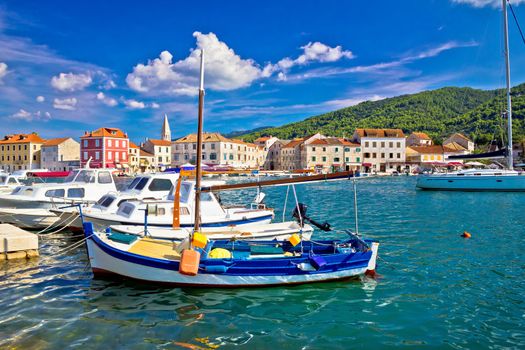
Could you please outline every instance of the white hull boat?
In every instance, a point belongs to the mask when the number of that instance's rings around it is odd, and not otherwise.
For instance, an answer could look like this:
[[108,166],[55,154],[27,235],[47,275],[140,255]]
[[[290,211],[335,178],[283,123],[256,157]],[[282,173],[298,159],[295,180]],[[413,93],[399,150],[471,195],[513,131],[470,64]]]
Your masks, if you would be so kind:
[[419,175],[417,181],[416,186],[421,189],[426,190],[470,191],[503,191],[516,192],[525,191],[525,173],[507,170],[475,169],[466,170],[450,173],[427,175]]

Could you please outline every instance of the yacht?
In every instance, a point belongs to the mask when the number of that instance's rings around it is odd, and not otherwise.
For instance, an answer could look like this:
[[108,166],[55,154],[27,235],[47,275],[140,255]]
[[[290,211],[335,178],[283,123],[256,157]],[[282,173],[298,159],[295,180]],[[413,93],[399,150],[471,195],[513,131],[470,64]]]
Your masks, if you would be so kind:
[[[128,200],[121,203],[115,213],[101,212],[95,212],[83,213],[84,220],[92,223],[97,227],[106,228],[113,225],[134,226],[144,227],[147,214],[147,227],[156,227],[172,228],[173,224],[175,192],[177,188],[173,187],[166,200],[154,200],[150,199],[138,200]],[[222,206],[217,196],[211,192],[202,192],[200,199],[200,203],[202,227],[217,227],[240,226],[255,224],[265,224],[270,223],[274,216],[273,209],[266,208],[262,203],[252,203],[250,207],[239,206],[227,207]],[[192,228],[194,224],[195,181],[181,181],[179,203],[180,222],[178,226],[182,228]],[[224,185],[225,181],[203,181],[203,186],[215,186]],[[257,198],[264,198],[260,194]]]
[[507,0],[502,0],[504,31],[505,58],[506,74],[506,92],[507,104],[506,108],[507,122],[507,148],[502,150],[484,154],[472,155],[449,157],[449,159],[464,159],[487,158],[493,158],[497,156],[505,156],[507,161],[507,168],[502,170],[482,169],[472,169],[442,174],[422,175],[418,176],[416,187],[425,190],[471,191],[525,191],[525,173],[513,170],[512,114],[511,92],[510,77],[510,63],[509,52],[508,29]]
[[83,204],[95,203],[101,196],[110,192],[117,192],[111,169],[97,169],[83,168],[71,172],[62,183],[41,183],[30,185],[22,185],[17,187],[9,194],[0,194],[0,221],[17,225],[24,228],[35,228],[46,227],[54,223],[57,219],[56,215],[50,212],[49,209],[78,203]]

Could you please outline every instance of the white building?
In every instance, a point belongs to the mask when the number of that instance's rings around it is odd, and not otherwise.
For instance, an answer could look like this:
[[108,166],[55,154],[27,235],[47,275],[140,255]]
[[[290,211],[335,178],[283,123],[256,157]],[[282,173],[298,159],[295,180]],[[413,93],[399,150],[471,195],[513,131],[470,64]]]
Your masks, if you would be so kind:
[[144,142],[141,148],[148,153],[154,155],[154,161],[153,165],[156,171],[161,171],[171,166],[172,161],[171,156],[172,156],[171,149],[171,141],[165,140],[161,140],[149,139],[145,142]]
[[70,171],[80,166],[80,143],[69,137],[70,138],[57,138],[46,141],[41,147],[41,167],[53,171]]
[[365,171],[382,172],[390,173],[394,171],[400,172],[405,170],[406,156],[406,139],[402,130],[398,129],[356,129],[353,136],[354,142],[360,143],[363,155],[363,165]]

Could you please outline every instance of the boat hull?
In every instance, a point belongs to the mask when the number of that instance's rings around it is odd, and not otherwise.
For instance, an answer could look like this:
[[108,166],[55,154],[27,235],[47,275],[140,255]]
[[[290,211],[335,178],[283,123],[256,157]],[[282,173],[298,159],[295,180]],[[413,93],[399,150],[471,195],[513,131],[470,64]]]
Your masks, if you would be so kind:
[[507,175],[495,175],[473,176],[474,175],[465,176],[449,175],[451,176],[441,175],[434,176],[430,175],[428,176],[419,176],[417,180],[416,187],[425,190],[459,191],[497,191],[520,192],[525,191],[525,175],[520,175],[511,176]]
[[251,287],[264,287],[334,281],[347,279],[365,274],[371,259],[372,252],[360,263],[353,267],[334,271],[291,274],[259,275],[244,275],[200,273],[195,276],[184,275],[178,272],[178,262],[142,261],[140,257],[132,254],[127,255],[117,251],[113,251],[106,246],[97,243],[98,238],[92,238],[87,239],[87,246],[91,267],[95,276],[117,275],[126,279],[131,279],[151,283],[156,283],[179,286],[226,288]]
[[35,209],[0,208],[0,222],[5,223],[12,224],[21,228],[28,229],[42,229],[54,226],[59,218],[48,210],[39,208]]

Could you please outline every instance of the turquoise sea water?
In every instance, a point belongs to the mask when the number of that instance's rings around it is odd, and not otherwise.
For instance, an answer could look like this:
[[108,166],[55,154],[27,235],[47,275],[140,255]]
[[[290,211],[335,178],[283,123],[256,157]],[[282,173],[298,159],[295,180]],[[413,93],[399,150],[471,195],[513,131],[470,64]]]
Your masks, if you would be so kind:
[[[468,193],[415,191],[415,178],[362,179],[358,185],[361,233],[380,241],[379,278],[281,288],[220,290],[164,288],[152,286],[92,279],[84,246],[56,258],[51,254],[79,240],[67,234],[42,239],[41,259],[27,263],[0,263],[0,348],[33,349],[178,349],[182,348],[209,349],[217,347],[224,349],[339,349],[360,348],[375,349],[396,347],[473,349],[494,348],[525,348],[525,217],[524,213],[525,193]],[[309,205],[308,214],[321,221],[326,219],[336,228],[354,227],[351,182],[345,182],[297,186],[300,201]],[[277,208],[277,218],[281,216],[286,187],[266,189],[268,204]],[[255,191],[229,193],[223,197],[228,202],[239,202],[244,194],[245,202],[251,201]],[[470,240],[459,236],[465,229],[473,234]]]

